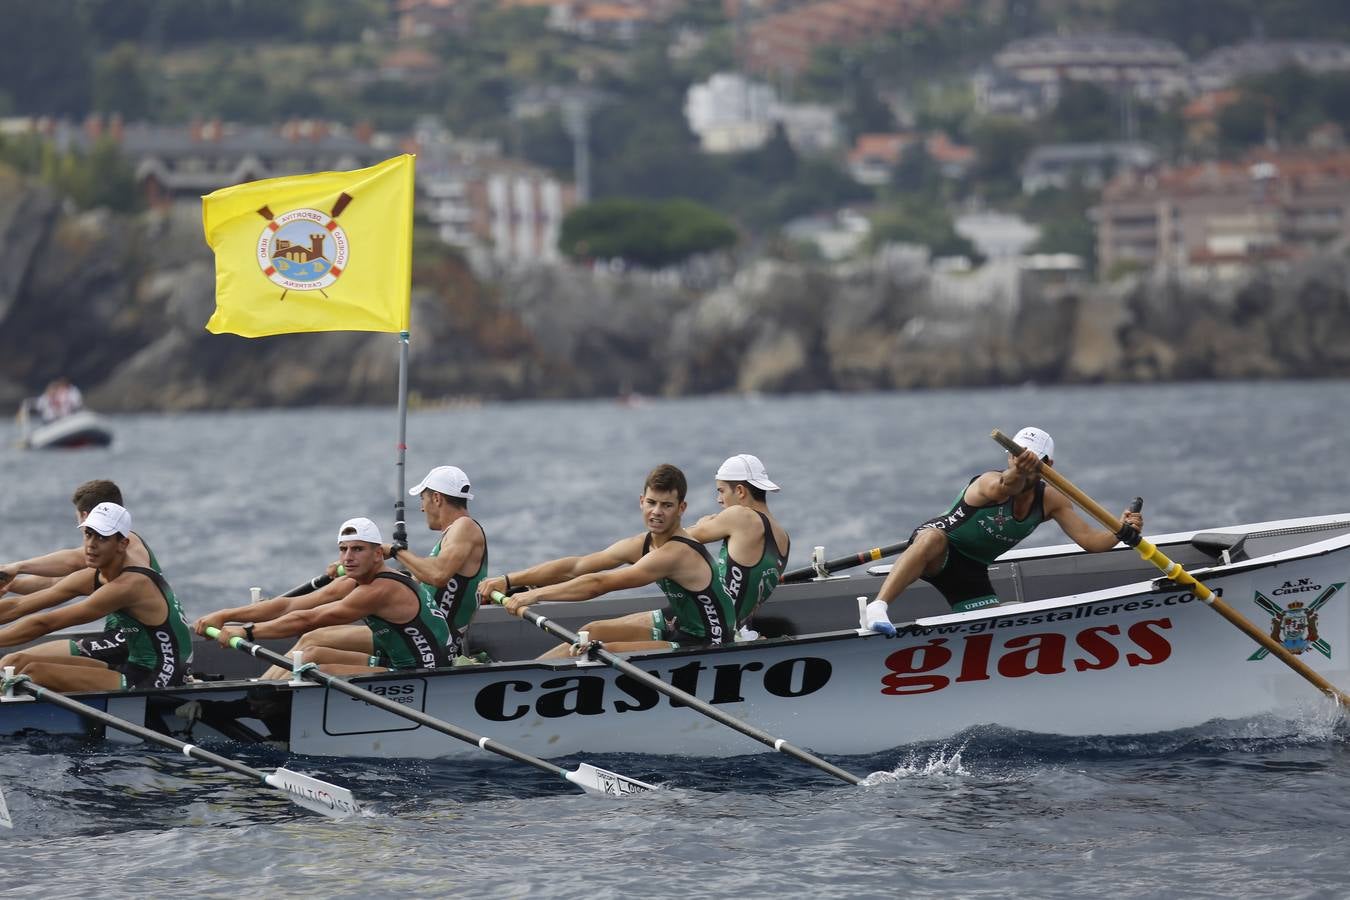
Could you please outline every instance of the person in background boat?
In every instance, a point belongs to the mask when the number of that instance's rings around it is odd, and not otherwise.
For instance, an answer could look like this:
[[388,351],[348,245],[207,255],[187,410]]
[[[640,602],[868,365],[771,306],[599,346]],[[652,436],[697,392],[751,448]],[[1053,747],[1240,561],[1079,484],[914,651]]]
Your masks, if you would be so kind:
[[[338,532],[339,561],[347,574],[323,588],[301,597],[278,597],[255,604],[218,611],[198,620],[192,627],[202,635],[209,626],[220,629],[218,640],[226,647],[234,636],[252,640],[293,637],[329,626],[353,624],[364,621],[368,644],[359,651],[319,646],[307,650],[303,661],[315,663],[330,674],[364,674],[392,670],[445,668],[451,666],[449,628],[444,611],[411,577],[386,567],[386,550],[378,527],[370,518],[358,517],[345,521]],[[264,678],[285,678],[290,673],[273,666]],[[247,621],[241,625],[226,625],[230,621]]]
[[80,390],[64,376],[60,376],[50,382],[34,404],[37,412],[44,424],[53,422],[72,414],[83,408],[83,399]]
[[[873,601],[867,606],[867,620],[870,630],[890,635],[897,633],[889,618],[888,605],[919,577],[938,588],[956,613],[997,605],[999,600],[988,577],[988,565],[1028,536],[1041,522],[1052,518],[1070,539],[1089,552],[1107,552],[1119,542],[1115,534],[1091,525],[1075,511],[1070,500],[1038,476],[1041,465],[1053,465],[1054,441],[1046,431],[1035,427],[1022,428],[1013,440],[1025,449],[1017,457],[1010,456],[1005,470],[986,472],[971,479],[948,511],[919,525],[911,536],[909,546],[898,558]],[[1143,518],[1140,512],[1126,511],[1120,523],[1142,531]]]
[[[42,556],[0,565],[0,598],[8,591],[19,595],[27,595],[53,586],[65,576],[86,568],[85,554],[82,546],[53,552]],[[77,522],[81,523],[94,507],[105,502],[123,505],[123,494],[113,481],[100,479],[84,482],[77,487],[71,497],[77,516]],[[127,556],[131,565],[147,567],[163,572],[153,552],[138,534],[131,533]],[[0,600],[0,624],[13,619],[4,618],[5,601]],[[53,600],[50,605],[56,605],[77,596],[73,595]]]
[[[638,504],[647,530],[587,556],[562,558],[486,581],[480,588],[484,595],[528,584],[532,589],[510,596],[504,604],[508,612],[519,616],[526,607],[542,601],[583,601],[614,591],[657,583],[671,604],[666,610],[646,612],[590,623],[585,628],[593,639],[618,652],[718,645],[734,640],[736,606],[717,573],[716,564],[706,549],[683,529],[680,519],[686,508],[687,480],[679,468],[663,463],[652,470],[645,480]],[[580,650],[563,643],[540,658],[566,657]]]
[[[747,624],[755,610],[766,601],[779,582],[787,563],[790,541],[788,534],[769,512],[766,494],[779,491],[780,487],[768,478],[766,468],[759,458],[750,454],[737,454],[724,461],[715,474],[717,501],[722,510],[701,519],[687,530],[693,539],[705,544],[719,539],[723,542],[716,560],[718,574],[735,604],[739,640],[753,640],[758,636]],[[754,560],[747,564],[737,560]]]
[[[191,634],[181,608],[166,579],[154,569],[134,564],[131,559],[131,514],[120,504],[105,502],[95,506],[81,522],[86,567],[65,577],[55,586],[34,593],[14,604],[15,622],[0,629],[0,648],[26,643],[53,632],[106,617],[110,632],[98,638],[53,641],[0,658],[0,667],[14,666],[15,674],[28,676],[43,686],[62,691],[161,688],[185,684],[192,659]],[[52,610],[52,596],[68,597],[85,596],[85,600]]]
[[[454,465],[434,467],[421,482],[408,492],[419,497],[428,528],[439,533],[439,539],[426,558],[413,554],[403,542],[391,542],[383,547],[386,557],[404,565],[412,576],[420,582],[420,589],[440,607],[450,625],[449,657],[452,661],[462,653],[469,625],[479,605],[477,589],[488,573],[488,548],[484,528],[469,514],[468,503],[473,497],[469,478],[463,470]],[[370,627],[359,624],[334,626],[314,630],[303,635],[293,649],[305,651],[307,659],[316,647],[372,653],[372,636]],[[330,571],[330,576],[337,575],[335,564]]]

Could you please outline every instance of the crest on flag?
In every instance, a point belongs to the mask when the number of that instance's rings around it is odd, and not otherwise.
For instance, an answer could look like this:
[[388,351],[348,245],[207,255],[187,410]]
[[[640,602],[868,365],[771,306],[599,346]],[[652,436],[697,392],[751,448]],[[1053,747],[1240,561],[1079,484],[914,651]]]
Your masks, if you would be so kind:
[[275,284],[286,290],[321,290],[334,284],[346,268],[350,249],[348,236],[336,218],[353,198],[344,192],[339,197],[331,216],[318,210],[304,208],[292,210],[274,218],[270,207],[264,206],[257,211],[268,221],[258,241],[258,261],[263,273]]

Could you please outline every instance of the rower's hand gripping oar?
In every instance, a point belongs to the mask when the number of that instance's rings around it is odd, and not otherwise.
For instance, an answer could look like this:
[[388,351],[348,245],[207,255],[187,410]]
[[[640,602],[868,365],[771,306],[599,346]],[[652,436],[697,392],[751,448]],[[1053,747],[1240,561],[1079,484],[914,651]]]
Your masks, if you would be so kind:
[[[285,768],[279,768],[270,774],[117,717],[32,682],[26,676],[4,678],[4,687],[30,694],[38,700],[61,707],[83,717],[142,739],[174,749],[193,759],[211,764],[247,777],[286,794],[292,802],[304,808],[335,819],[343,819],[361,813],[361,806],[349,790]],[[7,814],[0,799],[0,813]]]
[[[737,719],[681,689],[668,684],[625,659],[607,650],[597,642],[590,645],[589,652],[630,677],[685,705],[778,751],[812,765],[845,782],[856,785],[861,783],[862,779],[808,752]],[[527,608],[520,611],[522,615],[541,629],[570,644],[581,644],[580,637],[564,627]],[[508,598],[500,592],[492,592],[492,599],[500,605]]]
[[[1322,692],[1342,705],[1350,707],[1350,696],[1341,691],[1236,611],[1207,587],[1138,533],[1132,526],[1121,526],[1121,522],[1051,467],[1041,465],[1038,471],[1043,478],[1071,499],[1124,543],[1132,547],[1147,561],[1155,565],[1170,580],[1191,590],[1197,597],[1271,653],[1279,658]],[[990,435],[1011,454],[1018,455],[1025,449],[996,429]]]
[[[479,748],[534,767],[566,779],[589,794],[620,796],[656,789],[653,785],[584,763],[575,770],[571,771],[429,715],[419,710],[411,709],[335,676],[324,673],[311,663],[297,669],[301,676],[376,707],[462,741],[475,745]],[[280,654],[240,637],[230,639],[230,647],[287,668],[293,666],[293,661]],[[217,638],[221,632],[217,628],[207,627],[207,637]]]
[[909,546],[909,540],[904,540],[885,546],[873,548],[822,562],[818,566],[814,564],[786,572],[780,580],[784,583],[804,582],[816,576],[826,575],[872,562],[900,553]]

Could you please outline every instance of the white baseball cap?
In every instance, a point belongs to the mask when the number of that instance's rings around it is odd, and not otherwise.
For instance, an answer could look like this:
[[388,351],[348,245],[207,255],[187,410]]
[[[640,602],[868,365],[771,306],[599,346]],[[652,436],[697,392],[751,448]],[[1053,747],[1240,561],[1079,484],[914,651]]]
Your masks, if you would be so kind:
[[739,454],[728,458],[722,463],[715,476],[715,480],[731,482],[746,482],[762,490],[769,491],[779,491],[780,487],[769,479],[764,465],[758,457],[750,454]]
[[339,543],[355,540],[377,544],[383,544],[382,536],[378,527],[372,520],[366,517],[355,517],[345,521],[340,528],[338,538]]
[[132,526],[131,514],[124,507],[111,502],[103,502],[94,507],[80,524],[79,528],[90,528],[99,534],[106,537],[117,533],[126,537],[130,537]]
[[1054,459],[1054,442],[1051,436],[1042,429],[1028,426],[1021,429],[1014,438],[1014,442],[1023,447],[1032,450],[1040,459]]
[[466,473],[458,467],[447,465],[433,468],[421,482],[408,491],[411,496],[419,496],[426,488],[451,497],[472,500],[474,495],[470,491],[470,481]]

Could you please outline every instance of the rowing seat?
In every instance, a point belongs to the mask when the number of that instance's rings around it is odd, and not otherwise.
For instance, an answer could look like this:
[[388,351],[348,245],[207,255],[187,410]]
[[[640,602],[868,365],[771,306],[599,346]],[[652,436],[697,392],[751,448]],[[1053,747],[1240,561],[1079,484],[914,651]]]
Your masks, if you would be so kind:
[[1193,536],[1191,540],[1192,546],[1214,559],[1227,564],[1246,558],[1245,543],[1248,535],[1217,532],[1203,532]]

